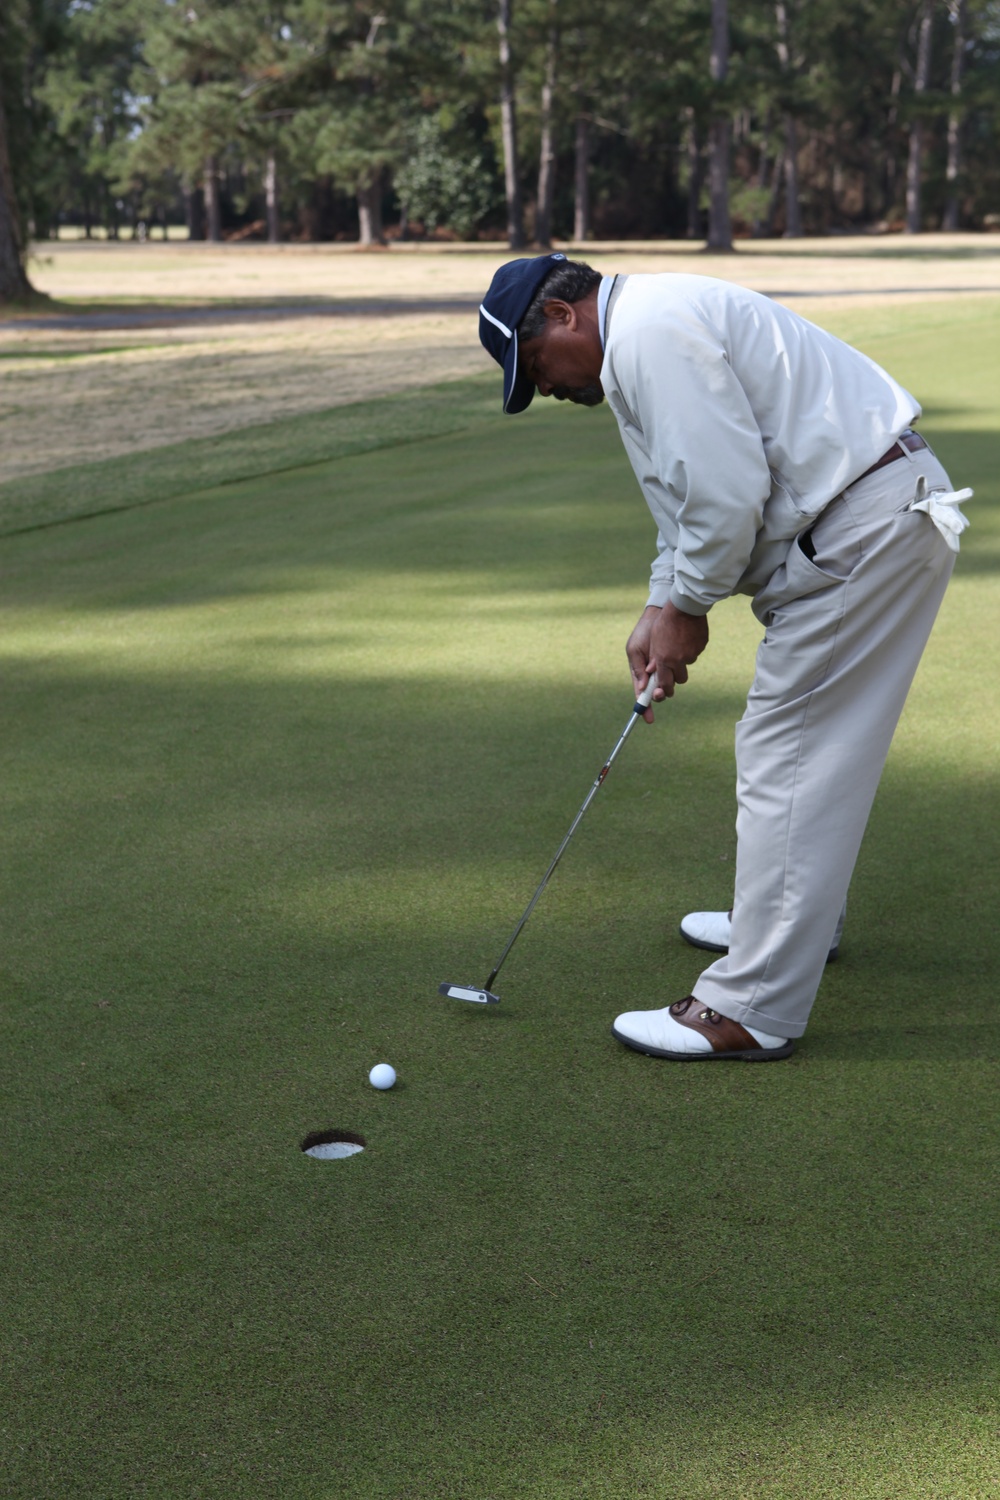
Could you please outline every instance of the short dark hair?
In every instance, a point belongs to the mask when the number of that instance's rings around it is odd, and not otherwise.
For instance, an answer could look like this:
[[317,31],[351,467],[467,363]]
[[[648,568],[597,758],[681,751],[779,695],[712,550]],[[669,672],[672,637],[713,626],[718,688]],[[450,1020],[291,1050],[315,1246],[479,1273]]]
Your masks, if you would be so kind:
[[567,260],[550,271],[540,285],[518,326],[518,337],[522,343],[538,337],[543,333],[545,326],[544,304],[551,300],[560,300],[569,303],[574,303],[583,299],[601,282],[603,276],[585,263]]

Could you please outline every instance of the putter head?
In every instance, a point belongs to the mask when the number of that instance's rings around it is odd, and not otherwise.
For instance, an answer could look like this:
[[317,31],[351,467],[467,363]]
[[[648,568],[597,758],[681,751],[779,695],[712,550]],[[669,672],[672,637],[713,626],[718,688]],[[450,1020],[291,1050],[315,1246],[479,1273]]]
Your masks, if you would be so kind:
[[439,993],[447,997],[472,1003],[485,1004],[499,1004],[499,996],[481,988],[443,983],[439,985]]

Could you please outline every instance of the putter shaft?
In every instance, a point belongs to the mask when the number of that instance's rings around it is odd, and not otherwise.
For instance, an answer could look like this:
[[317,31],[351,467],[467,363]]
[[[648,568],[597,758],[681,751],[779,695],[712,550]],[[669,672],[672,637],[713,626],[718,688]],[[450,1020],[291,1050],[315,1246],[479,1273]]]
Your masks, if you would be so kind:
[[550,879],[584,815],[605,780],[612,765],[631,732],[638,718],[650,704],[656,685],[656,674],[652,675],[647,687],[634,704],[628,720],[614,748],[599,772],[548,868],[483,987],[486,992],[490,992],[495,979]]

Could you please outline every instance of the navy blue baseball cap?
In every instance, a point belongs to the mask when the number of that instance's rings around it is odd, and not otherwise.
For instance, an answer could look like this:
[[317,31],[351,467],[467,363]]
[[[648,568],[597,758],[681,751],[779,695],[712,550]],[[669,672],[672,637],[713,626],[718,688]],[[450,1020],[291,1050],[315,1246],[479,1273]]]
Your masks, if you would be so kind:
[[532,401],[537,387],[519,371],[517,328],[542,282],[553,268],[567,259],[563,253],[557,252],[542,256],[508,262],[497,271],[480,309],[479,336],[484,347],[504,370],[504,413],[515,414],[524,411]]

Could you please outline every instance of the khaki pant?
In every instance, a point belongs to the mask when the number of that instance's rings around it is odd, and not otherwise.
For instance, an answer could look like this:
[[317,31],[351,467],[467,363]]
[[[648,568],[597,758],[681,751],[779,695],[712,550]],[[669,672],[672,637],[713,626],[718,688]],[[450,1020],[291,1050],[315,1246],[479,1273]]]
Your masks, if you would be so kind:
[[954,556],[928,516],[910,511],[919,475],[925,475],[928,489],[952,488],[948,476],[929,448],[899,458],[848,488],[822,512],[811,533],[816,555],[811,562],[797,541],[752,605],[765,628],[746,711],[736,730],[738,835],[733,921],[729,952],[703,972],[692,990],[697,999],[733,1019],[777,1036],[798,1037],[804,1031],[841,918],[860,844],[894,731],[953,568]]

